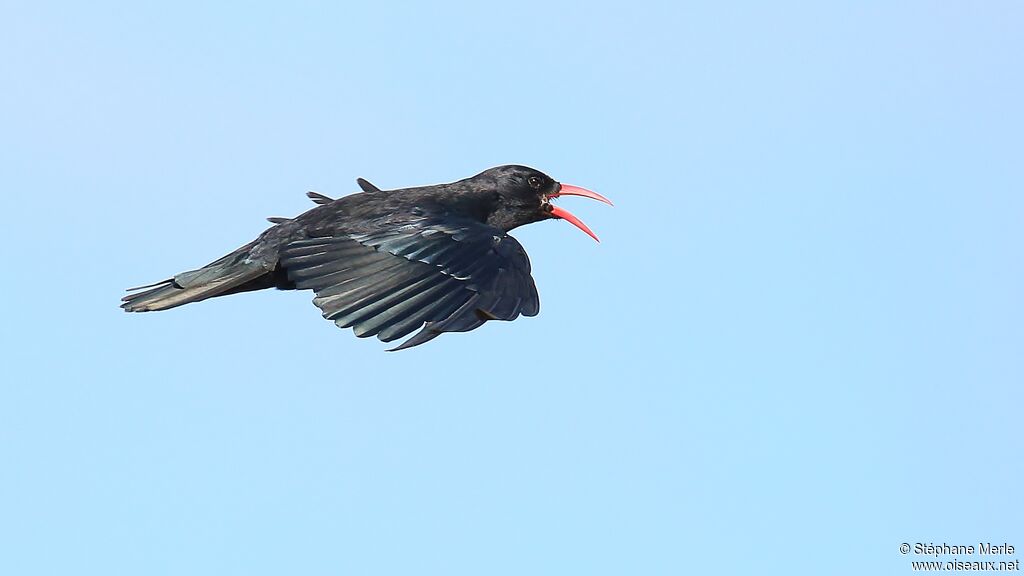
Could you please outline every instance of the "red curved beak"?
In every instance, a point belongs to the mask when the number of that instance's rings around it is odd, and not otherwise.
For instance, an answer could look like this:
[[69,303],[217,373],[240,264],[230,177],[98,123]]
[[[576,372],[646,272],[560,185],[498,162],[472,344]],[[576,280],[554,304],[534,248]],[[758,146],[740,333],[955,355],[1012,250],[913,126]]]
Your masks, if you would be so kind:
[[[551,194],[547,197],[552,198],[569,195],[576,196],[582,196],[603,202],[609,205],[613,205],[611,201],[599,194],[590,190],[577,186],[566,184],[560,184],[555,193]],[[577,217],[565,209],[552,205],[550,213],[555,217],[565,220],[578,228],[598,242],[600,241],[596,234]]]

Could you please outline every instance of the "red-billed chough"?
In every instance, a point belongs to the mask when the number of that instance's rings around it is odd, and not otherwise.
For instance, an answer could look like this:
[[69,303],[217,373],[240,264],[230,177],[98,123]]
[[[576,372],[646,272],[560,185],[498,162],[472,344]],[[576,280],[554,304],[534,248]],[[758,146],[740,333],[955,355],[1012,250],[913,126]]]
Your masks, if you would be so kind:
[[359,178],[361,192],[334,200],[313,192],[308,194],[318,206],[294,218],[271,218],[274,225],[252,242],[200,269],[184,272],[123,297],[122,309],[131,312],[162,310],[217,296],[267,288],[314,290],[314,304],[341,328],[352,327],[358,337],[376,336],[385,343],[421,330],[394,351],[425,343],[442,333],[474,330],[488,320],[513,320],[520,315],[535,316],[540,306],[526,251],[508,232],[519,226],[551,218],[566,220],[597,240],[593,232],[571,213],[550,203],[551,199],[566,195],[583,196],[612,204],[596,192],[557,182],[535,169],[508,164],[453,183],[384,191]]

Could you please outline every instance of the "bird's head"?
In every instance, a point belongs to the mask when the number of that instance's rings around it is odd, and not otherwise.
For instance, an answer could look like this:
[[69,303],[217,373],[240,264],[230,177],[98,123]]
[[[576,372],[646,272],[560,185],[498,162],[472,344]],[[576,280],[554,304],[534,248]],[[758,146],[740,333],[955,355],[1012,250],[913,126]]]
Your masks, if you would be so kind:
[[518,165],[505,165],[487,170],[470,179],[483,185],[485,193],[493,195],[495,204],[487,219],[488,223],[506,231],[527,224],[551,218],[563,219],[572,224],[599,242],[598,237],[578,218],[566,210],[551,203],[554,198],[571,195],[587,197],[612,205],[611,201],[597,193],[580,187],[560,183],[538,170]]

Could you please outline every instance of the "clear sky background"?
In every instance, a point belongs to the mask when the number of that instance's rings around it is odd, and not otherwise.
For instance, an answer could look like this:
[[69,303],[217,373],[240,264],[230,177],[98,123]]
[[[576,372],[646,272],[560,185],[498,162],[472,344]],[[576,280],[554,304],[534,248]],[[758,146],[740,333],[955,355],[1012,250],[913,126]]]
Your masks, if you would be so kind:
[[[3,215],[3,383],[0,387],[0,573],[80,575],[429,574],[908,574],[913,557],[899,555],[899,543],[1008,542],[1024,550],[1021,390],[1024,379],[1024,65],[1024,9],[1019,2],[893,2],[400,4],[373,2],[319,4],[22,2],[0,7],[0,175]],[[351,194],[358,175],[387,188],[452,181],[504,163],[522,163],[611,197],[615,208],[582,199],[561,200],[603,238],[598,245],[566,223],[545,222],[514,231],[531,256],[542,301],[541,315],[442,338],[394,355],[321,319],[308,291],[245,294],[155,314],[126,315],[116,307],[124,289],[207,263],[257,236],[267,216],[292,216],[313,206],[302,193]]]

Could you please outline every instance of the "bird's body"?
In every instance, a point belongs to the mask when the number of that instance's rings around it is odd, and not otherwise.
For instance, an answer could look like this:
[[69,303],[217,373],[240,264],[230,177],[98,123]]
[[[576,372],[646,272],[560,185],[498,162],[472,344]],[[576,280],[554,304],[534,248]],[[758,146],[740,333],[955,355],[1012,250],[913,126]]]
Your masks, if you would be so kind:
[[135,312],[161,310],[217,296],[267,288],[312,289],[316,293],[315,304],[340,327],[352,327],[358,337],[375,335],[384,342],[400,338],[422,327],[421,331],[397,349],[415,346],[446,332],[472,330],[490,319],[513,320],[521,314],[533,317],[539,311],[539,301],[525,250],[506,232],[521,225],[553,217],[564,217],[591,234],[573,215],[550,205],[548,199],[566,193],[605,199],[594,193],[558,183],[532,169],[519,166],[502,166],[450,184],[382,191],[360,178],[362,192],[334,200],[311,192],[316,207],[292,219],[279,218],[254,241],[198,270],[185,272],[125,297],[121,308]]

